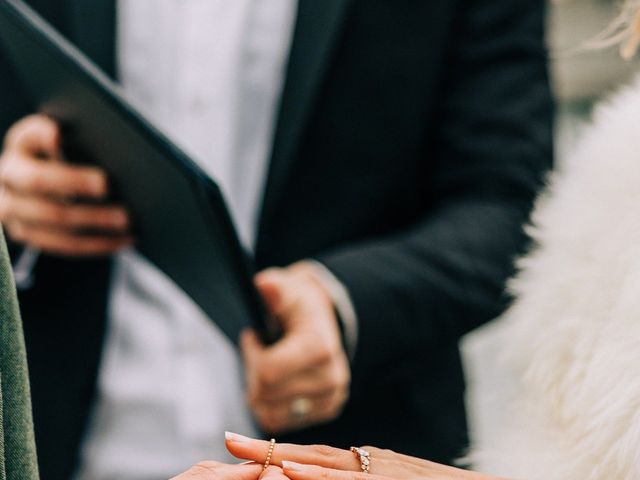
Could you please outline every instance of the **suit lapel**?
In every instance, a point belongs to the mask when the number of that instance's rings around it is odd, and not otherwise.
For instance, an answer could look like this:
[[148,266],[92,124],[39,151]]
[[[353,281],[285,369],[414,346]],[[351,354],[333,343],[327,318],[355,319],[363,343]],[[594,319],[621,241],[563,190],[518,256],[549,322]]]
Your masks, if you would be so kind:
[[348,7],[352,0],[299,0],[297,19],[281,103],[280,112],[275,134],[266,189],[263,201],[260,224],[260,232],[272,215],[303,134],[308,122],[337,38],[346,15]]
[[76,44],[85,53],[101,68],[112,77],[116,77],[116,54],[115,50],[116,44],[116,0],[93,0],[89,1],[79,0],[66,0],[69,36]]

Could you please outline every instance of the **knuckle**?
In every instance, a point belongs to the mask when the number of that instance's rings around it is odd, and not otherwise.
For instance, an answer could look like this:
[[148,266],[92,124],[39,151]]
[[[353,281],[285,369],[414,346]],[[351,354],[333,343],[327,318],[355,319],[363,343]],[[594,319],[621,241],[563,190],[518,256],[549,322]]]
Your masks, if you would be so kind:
[[331,458],[335,457],[335,451],[333,448],[326,445],[313,445],[312,448],[315,454],[321,457],[326,458]]
[[331,362],[333,358],[334,354],[333,350],[326,344],[320,344],[317,348],[315,354],[315,360],[318,364],[323,365]]
[[367,445],[361,448],[369,452],[372,456],[373,457],[387,457],[391,455],[395,455],[395,452],[391,450],[387,449],[383,449],[373,446]]

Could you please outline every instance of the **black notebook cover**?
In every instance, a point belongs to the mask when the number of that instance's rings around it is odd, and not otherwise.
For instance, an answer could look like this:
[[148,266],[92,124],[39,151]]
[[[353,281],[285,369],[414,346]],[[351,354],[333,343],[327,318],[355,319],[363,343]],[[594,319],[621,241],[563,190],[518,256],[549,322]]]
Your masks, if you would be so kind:
[[253,281],[248,259],[241,246],[219,188],[198,166],[129,104],[119,92],[119,87],[74,46],[59,34],[31,9],[19,0],[0,0],[0,47],[4,49],[35,109],[57,120],[63,127],[66,152],[71,159],[99,166],[109,174],[113,200],[126,204],[132,215],[137,249],[186,292],[232,341],[237,342],[239,334],[244,327],[254,327],[267,342],[276,339],[276,328],[269,320]]

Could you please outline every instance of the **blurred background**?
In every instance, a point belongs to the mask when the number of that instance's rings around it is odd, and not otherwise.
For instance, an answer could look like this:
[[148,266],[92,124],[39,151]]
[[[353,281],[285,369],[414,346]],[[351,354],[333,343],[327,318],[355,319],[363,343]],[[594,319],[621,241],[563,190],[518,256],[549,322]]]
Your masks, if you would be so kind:
[[[634,78],[634,73],[640,74],[640,62],[621,60],[617,47],[596,51],[584,47],[584,42],[592,39],[606,28],[619,11],[621,1],[611,0],[562,0],[551,2],[548,21],[549,25],[548,36],[552,59],[552,77],[558,104],[556,135],[557,163],[561,163],[580,136],[581,129],[589,120],[593,106]],[[469,383],[468,396],[472,438],[481,440],[485,444],[501,426],[501,406],[508,395],[516,380],[500,360],[503,327],[499,319],[468,336],[462,343]]]

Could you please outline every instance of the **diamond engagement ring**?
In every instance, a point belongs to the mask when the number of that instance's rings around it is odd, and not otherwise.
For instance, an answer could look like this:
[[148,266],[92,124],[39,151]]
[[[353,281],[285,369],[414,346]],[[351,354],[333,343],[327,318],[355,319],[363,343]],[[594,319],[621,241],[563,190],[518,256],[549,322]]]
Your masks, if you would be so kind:
[[290,412],[291,418],[295,420],[300,421],[304,420],[311,412],[313,406],[311,400],[305,397],[298,397],[291,402],[290,408]]
[[371,456],[369,452],[362,448],[356,447],[351,447],[350,449],[359,459],[361,465],[361,469],[363,473],[368,474],[370,473]]

